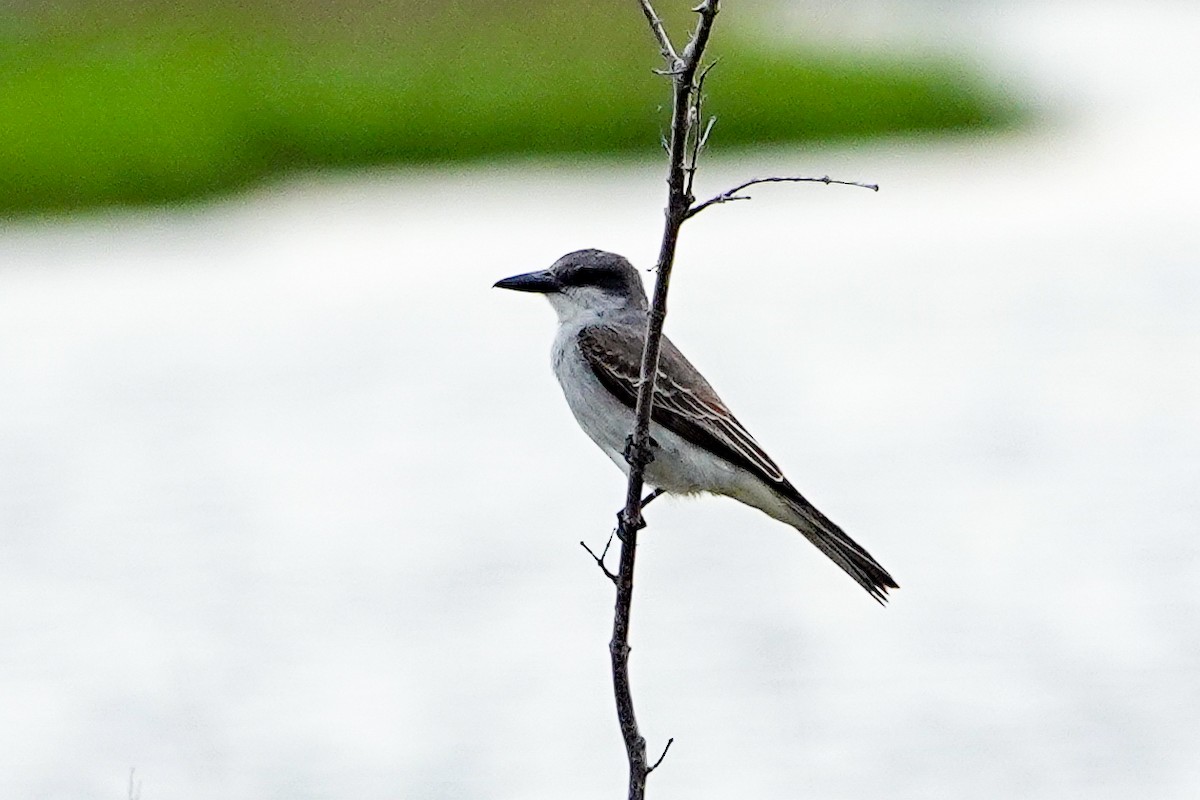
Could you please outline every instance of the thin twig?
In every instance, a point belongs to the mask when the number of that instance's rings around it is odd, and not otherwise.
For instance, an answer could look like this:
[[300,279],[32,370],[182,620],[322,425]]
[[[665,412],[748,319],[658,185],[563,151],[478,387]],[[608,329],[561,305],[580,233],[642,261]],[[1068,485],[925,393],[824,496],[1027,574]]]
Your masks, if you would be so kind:
[[[700,71],[696,78],[689,112],[689,135],[691,139],[690,151],[685,168],[687,176],[685,194],[689,198],[693,198],[693,184],[699,156],[706,143],[716,118],[712,117],[705,124],[703,116],[703,104],[705,97],[703,93],[704,81],[709,72],[715,67],[717,62],[713,61]],[[701,125],[705,126],[701,131]]]
[[652,772],[659,767],[665,758],[670,748],[674,741],[674,737],[670,737],[663,751],[657,760],[647,769],[648,773]]
[[737,193],[756,184],[788,182],[808,182],[859,187],[879,192],[879,185],[859,182],[832,179],[828,176],[818,177],[777,177],[758,178],[746,181],[692,207],[686,214],[685,219],[689,219],[710,206],[728,202],[752,199],[748,196]]
[[604,547],[604,551],[598,555],[592,552],[592,548],[588,547],[587,542],[580,541],[580,547],[586,550],[595,563],[610,581],[617,584],[617,577],[612,570],[608,569],[608,565],[603,562],[608,556],[608,550],[612,545],[612,536],[618,532],[614,529],[612,534],[608,534],[608,541]]
[[641,507],[643,510],[654,500],[666,492],[661,488],[656,488],[643,498],[641,502]]
[[711,133],[714,126],[717,121],[717,117],[715,116],[710,116],[704,130],[699,139],[699,143],[698,152],[702,152],[706,146]]
[[662,22],[648,0],[640,0],[640,4],[651,29],[659,44],[662,54],[668,65],[668,69],[664,74],[671,74],[682,64],[673,46]]

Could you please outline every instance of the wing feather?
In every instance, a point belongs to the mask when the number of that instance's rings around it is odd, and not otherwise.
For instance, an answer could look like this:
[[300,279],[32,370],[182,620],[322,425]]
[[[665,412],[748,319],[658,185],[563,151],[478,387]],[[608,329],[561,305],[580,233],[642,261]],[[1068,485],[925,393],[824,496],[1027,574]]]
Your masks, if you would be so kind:
[[[774,489],[789,502],[798,519],[790,523],[880,602],[885,602],[888,588],[898,588],[894,579],[874,558],[800,494],[699,373],[667,338],[663,337],[652,418],[655,422],[685,439],[754,474]],[[624,327],[601,324],[583,328],[578,337],[579,349],[596,376],[609,391],[631,409],[635,408],[643,343],[640,332]]]
[[[778,467],[731,412],[708,383],[665,336],[662,342],[652,418],[655,422],[692,443],[705,448],[736,465],[748,470],[770,484],[794,492]],[[642,341],[626,329],[608,325],[593,325],[581,330],[578,339],[580,351],[599,380],[628,407],[635,408],[639,381]]]

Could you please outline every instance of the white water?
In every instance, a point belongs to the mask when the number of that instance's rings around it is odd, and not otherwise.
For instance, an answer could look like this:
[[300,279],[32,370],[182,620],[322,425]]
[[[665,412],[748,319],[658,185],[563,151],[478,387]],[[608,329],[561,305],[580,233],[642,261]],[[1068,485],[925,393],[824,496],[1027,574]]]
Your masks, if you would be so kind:
[[[547,366],[553,315],[540,299],[489,290],[490,282],[587,245],[619,250],[645,265],[657,250],[661,168],[600,164],[400,173],[294,184],[209,208],[7,226],[0,243],[0,797],[121,798],[132,766],[145,798],[603,798],[623,793],[624,767],[606,669],[612,591],[575,542],[602,543],[623,492],[618,471],[575,429]],[[1200,794],[1200,545],[1200,228],[1193,186],[1200,175],[1199,12],[1191,3],[1051,3],[959,8],[938,30],[1024,81],[1050,116],[1046,127],[1012,136],[756,155],[708,164],[701,179],[713,191],[749,175],[791,171],[879,181],[881,193],[822,187],[764,187],[754,201],[707,211],[684,232],[668,329],[805,493],[873,551],[904,587],[885,611],[788,529],[724,500],[658,501],[641,552],[632,662],[638,711],[652,750],[677,740],[650,787],[653,798],[1193,798]]]

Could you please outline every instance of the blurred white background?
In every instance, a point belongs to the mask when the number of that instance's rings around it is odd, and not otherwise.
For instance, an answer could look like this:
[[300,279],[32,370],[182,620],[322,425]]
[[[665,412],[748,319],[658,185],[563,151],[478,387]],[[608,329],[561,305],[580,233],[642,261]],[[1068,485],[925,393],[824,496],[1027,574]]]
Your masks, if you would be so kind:
[[[684,232],[667,329],[804,492],[873,552],[904,586],[883,610],[790,529],[726,500],[660,501],[647,514],[635,611],[632,666],[637,709],[652,750],[677,741],[649,787],[652,798],[1193,798],[1200,795],[1200,544],[1200,227],[1194,194],[1200,163],[1200,7],[1183,1],[858,5],[833,16],[799,3],[785,17],[798,33],[943,47],[999,71],[1041,111],[1041,125],[1003,136],[712,157],[700,175],[705,193],[757,174],[800,173],[880,182],[880,194],[835,187],[762,187],[751,201],[704,212]],[[18,798],[123,797],[134,766],[145,798],[603,798],[624,792],[624,757],[612,706],[607,657],[612,591],[576,542],[602,544],[624,492],[621,476],[575,427],[547,365],[553,315],[540,299],[490,290],[491,282],[584,246],[616,250],[647,266],[658,248],[662,166],[598,163],[398,172],[302,181],[210,207],[7,224],[0,235],[0,796]]]

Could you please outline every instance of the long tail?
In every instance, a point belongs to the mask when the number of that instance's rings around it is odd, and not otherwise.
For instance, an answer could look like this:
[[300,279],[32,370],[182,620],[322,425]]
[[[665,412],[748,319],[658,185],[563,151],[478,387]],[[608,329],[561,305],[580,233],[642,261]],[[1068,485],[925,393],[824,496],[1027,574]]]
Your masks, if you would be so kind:
[[789,485],[785,496],[789,509],[795,514],[795,520],[787,520],[819,549],[855,580],[881,605],[886,603],[889,589],[899,589],[898,585],[892,577],[870,554]]

